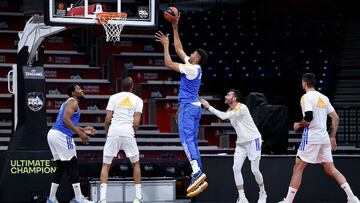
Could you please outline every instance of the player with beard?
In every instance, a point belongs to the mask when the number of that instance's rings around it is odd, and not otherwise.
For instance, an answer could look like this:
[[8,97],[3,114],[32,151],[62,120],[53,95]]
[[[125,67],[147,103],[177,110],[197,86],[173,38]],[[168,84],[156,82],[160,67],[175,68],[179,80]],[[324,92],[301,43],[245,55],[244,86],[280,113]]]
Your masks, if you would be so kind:
[[201,104],[211,112],[221,119],[223,120],[228,119],[235,130],[237,135],[236,146],[234,157],[233,169],[235,181],[239,195],[236,203],[248,203],[247,199],[244,192],[243,181],[241,170],[246,157],[250,160],[251,164],[251,170],[255,178],[260,190],[259,195],[258,203],[266,203],[267,196],[264,185],[263,177],[259,169],[260,160],[261,156],[261,144],[262,142],[261,135],[256,126],[246,105],[239,102],[241,96],[240,91],[231,88],[225,97],[225,103],[229,105],[227,112],[222,112],[218,110],[213,107],[204,99],[200,99]]

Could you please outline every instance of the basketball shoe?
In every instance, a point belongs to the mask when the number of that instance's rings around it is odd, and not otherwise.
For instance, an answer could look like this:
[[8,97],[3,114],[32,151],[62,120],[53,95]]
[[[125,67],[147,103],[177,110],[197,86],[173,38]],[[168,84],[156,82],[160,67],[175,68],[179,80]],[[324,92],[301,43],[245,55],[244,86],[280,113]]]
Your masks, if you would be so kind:
[[206,181],[202,181],[204,182],[200,183],[198,187],[193,191],[188,193],[187,196],[187,197],[192,198],[199,195],[202,192],[208,187],[208,183]]
[[355,195],[354,197],[349,199],[349,197],[347,203],[360,203],[360,201]]
[[237,203],[249,203],[249,202],[245,196],[239,196],[236,202]]
[[133,201],[133,203],[143,203],[143,200],[141,199],[135,198]]
[[75,199],[71,202],[73,203],[94,203],[94,202],[87,199],[82,195],[83,196],[81,196],[79,201]]
[[192,175],[192,178],[191,183],[187,189],[187,193],[193,192],[200,184],[201,183],[206,179],[206,174],[205,174],[200,171],[198,171],[198,172]]
[[58,200],[56,198],[53,202],[52,200],[48,198],[46,202],[47,203],[58,203]]
[[285,198],[281,201],[277,203],[289,203],[289,202],[285,200]]

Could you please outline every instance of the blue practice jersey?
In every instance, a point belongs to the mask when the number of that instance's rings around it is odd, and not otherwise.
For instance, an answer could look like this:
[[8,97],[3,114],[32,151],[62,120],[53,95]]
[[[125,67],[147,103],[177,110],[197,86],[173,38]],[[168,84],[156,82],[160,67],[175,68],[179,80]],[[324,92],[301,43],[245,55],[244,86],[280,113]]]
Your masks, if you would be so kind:
[[[64,102],[61,106],[55,123],[53,127],[51,128],[57,130],[71,137],[73,137],[74,134],[76,134],[72,131],[64,124],[63,119],[64,114],[67,103],[70,99],[74,99],[75,98],[70,98]],[[78,111],[73,114],[71,118],[72,123],[76,126],[79,124],[80,114],[79,108]]]
[[199,102],[198,96],[201,83],[202,70],[200,65],[193,65],[188,62],[188,56],[184,59],[186,64],[180,64],[179,67],[181,74],[180,87],[178,100],[179,104]]

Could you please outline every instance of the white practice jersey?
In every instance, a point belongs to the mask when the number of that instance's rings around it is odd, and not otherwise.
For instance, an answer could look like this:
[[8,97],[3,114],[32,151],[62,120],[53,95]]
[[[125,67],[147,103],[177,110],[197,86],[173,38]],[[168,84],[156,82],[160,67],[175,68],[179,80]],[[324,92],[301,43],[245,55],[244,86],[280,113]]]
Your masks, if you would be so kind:
[[209,108],[209,112],[210,111],[223,120],[228,119],[229,119],[237,134],[237,139],[236,143],[242,143],[254,140],[258,138],[261,138],[261,135],[257,128],[249,111],[246,105],[241,103],[237,103],[239,104],[232,110],[230,110],[226,112],[222,112],[212,107]]
[[309,91],[301,97],[301,105],[303,116],[305,116],[305,112],[309,111],[313,111],[313,118],[308,127],[304,129],[303,135],[303,139],[306,143],[313,144],[324,144],[330,142],[329,135],[327,131],[327,115],[335,110],[329,101],[328,97],[324,95],[317,91]]
[[113,111],[113,115],[109,129],[108,136],[127,136],[134,137],[134,131],[133,124],[135,111],[136,112],[142,113],[143,105],[143,100],[139,97],[132,93],[128,92],[121,92],[111,96],[107,105],[106,110]]

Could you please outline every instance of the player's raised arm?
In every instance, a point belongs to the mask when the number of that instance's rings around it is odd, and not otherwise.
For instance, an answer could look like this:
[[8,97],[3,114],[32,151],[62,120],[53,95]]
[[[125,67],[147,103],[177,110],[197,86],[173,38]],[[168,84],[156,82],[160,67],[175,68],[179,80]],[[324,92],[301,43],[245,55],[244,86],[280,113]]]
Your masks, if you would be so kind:
[[[174,44],[175,50],[177,54],[180,58],[183,62],[186,56],[187,56],[183,49],[183,47],[179,36],[178,29],[178,24],[179,20],[176,20],[172,22],[173,33],[174,37]],[[179,18],[180,20],[180,17]]]
[[164,60],[165,66],[175,71],[180,72],[179,67],[179,63],[177,63],[173,62],[170,56],[169,49],[169,40],[168,35],[169,34],[165,35],[160,31],[158,32],[156,32],[155,35],[156,41],[160,42],[164,47]]

